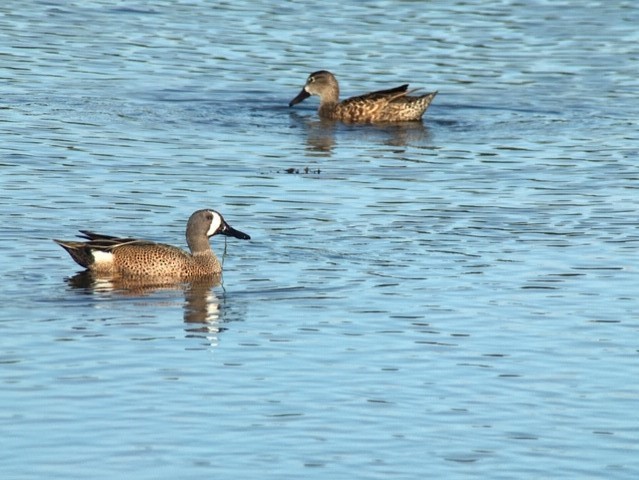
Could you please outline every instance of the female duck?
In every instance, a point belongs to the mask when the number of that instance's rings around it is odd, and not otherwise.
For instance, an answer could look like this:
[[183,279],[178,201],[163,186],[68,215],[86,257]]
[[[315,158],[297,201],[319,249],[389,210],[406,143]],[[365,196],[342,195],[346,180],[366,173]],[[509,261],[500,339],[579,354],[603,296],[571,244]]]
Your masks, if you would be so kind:
[[309,76],[301,92],[289,103],[289,107],[301,102],[312,95],[316,95],[320,97],[319,115],[321,119],[330,120],[339,120],[350,123],[404,122],[409,121],[419,121],[436,95],[437,91],[419,96],[408,96],[408,83],[392,89],[378,91],[350,98],[339,102],[339,85],[334,75],[330,72],[322,70],[313,73]]

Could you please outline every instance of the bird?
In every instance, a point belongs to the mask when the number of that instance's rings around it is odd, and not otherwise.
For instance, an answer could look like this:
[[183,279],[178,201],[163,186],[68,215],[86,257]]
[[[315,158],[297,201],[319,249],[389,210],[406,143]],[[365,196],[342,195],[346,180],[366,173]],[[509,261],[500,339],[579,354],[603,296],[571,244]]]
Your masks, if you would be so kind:
[[391,89],[377,91],[339,101],[339,85],[336,78],[330,71],[320,70],[310,74],[304,86],[298,95],[288,103],[290,108],[313,95],[320,96],[319,117],[324,120],[338,120],[348,123],[371,123],[394,122],[419,121],[438,92],[437,91],[417,96],[408,96],[416,90],[408,91],[408,83]]
[[249,235],[233,228],[226,222],[220,213],[212,209],[202,209],[194,212],[189,218],[186,228],[186,240],[191,253],[171,245],[134,238],[124,238],[96,233],[86,230],[80,230],[82,241],[53,240],[68,252],[76,263],[93,273],[138,278],[159,277],[181,279],[189,279],[222,274],[222,266],[210,246],[209,237],[220,234],[246,240],[250,239]]

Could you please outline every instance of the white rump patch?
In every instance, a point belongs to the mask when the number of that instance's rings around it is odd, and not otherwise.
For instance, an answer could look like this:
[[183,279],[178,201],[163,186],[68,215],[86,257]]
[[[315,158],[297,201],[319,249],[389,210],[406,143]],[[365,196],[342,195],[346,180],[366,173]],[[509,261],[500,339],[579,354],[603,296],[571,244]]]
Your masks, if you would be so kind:
[[94,261],[97,266],[103,266],[107,267],[113,265],[113,254],[109,252],[106,252],[98,250],[91,250],[92,256],[93,254]]
[[216,212],[211,211],[213,218],[212,218],[210,227],[207,233],[207,237],[210,237],[214,235],[222,225],[223,221],[220,215]]

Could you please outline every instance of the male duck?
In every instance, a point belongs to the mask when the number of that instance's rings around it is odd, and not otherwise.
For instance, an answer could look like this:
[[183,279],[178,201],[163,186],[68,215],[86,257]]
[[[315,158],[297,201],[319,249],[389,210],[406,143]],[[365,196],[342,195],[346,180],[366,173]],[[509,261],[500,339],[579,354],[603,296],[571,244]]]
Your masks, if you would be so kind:
[[88,241],[70,241],[54,240],[68,252],[76,263],[97,274],[109,274],[118,276],[179,278],[184,279],[216,275],[221,273],[222,268],[209,243],[209,238],[217,234],[221,234],[247,240],[250,236],[231,227],[216,210],[204,209],[193,213],[188,221],[186,229],[186,239],[191,253],[170,245],[132,238],[121,238],[99,234],[82,230],[80,237]]
[[313,94],[320,97],[319,115],[321,119],[330,120],[339,120],[349,123],[367,123],[417,121],[421,118],[437,93],[437,91],[419,96],[408,96],[408,83],[392,89],[378,91],[350,98],[339,102],[339,85],[334,75],[330,71],[321,70],[310,74],[301,92],[289,103],[289,107],[301,102]]

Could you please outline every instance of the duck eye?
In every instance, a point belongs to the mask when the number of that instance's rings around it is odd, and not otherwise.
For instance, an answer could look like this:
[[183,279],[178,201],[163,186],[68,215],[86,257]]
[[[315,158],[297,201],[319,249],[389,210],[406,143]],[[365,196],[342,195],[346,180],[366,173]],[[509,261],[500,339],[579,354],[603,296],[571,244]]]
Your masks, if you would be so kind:
[[315,78],[313,77],[309,77],[307,81],[309,83],[310,83],[314,82]]

